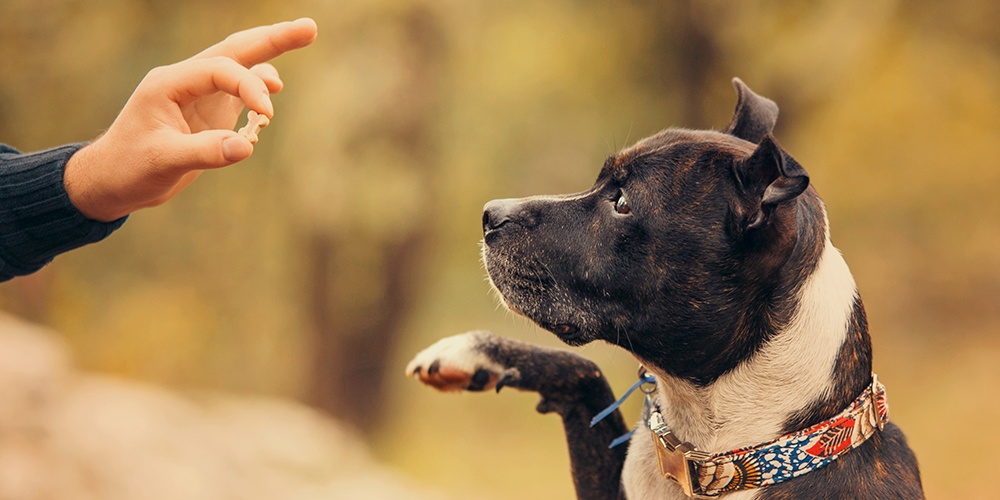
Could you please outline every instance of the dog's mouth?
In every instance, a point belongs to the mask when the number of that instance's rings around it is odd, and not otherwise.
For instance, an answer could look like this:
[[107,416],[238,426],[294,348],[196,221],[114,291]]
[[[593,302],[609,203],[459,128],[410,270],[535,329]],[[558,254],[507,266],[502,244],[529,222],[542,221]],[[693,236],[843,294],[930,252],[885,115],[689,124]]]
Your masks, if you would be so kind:
[[547,330],[555,334],[562,341],[570,345],[581,345],[587,343],[587,342],[578,326],[567,323],[559,323],[555,324],[542,324],[541,326]]

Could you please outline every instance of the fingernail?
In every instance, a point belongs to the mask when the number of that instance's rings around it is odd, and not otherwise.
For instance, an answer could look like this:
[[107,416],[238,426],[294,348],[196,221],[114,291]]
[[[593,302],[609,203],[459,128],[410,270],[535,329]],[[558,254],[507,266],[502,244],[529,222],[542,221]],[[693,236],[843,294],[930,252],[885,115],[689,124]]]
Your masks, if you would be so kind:
[[248,141],[241,137],[227,137],[222,144],[222,151],[225,159],[230,162],[237,162],[246,159],[251,155],[253,150],[252,146]]
[[264,102],[268,112],[269,116],[273,117],[274,111],[273,104],[270,98],[270,94],[267,90],[263,91],[264,98]]

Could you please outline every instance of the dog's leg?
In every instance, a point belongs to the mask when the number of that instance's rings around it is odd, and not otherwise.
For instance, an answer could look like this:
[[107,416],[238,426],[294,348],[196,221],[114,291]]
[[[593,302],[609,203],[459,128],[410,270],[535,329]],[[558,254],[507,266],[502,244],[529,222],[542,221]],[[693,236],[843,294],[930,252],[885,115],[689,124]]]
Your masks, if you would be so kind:
[[609,450],[610,442],[628,431],[618,410],[592,428],[589,423],[593,417],[614,402],[614,396],[603,374],[593,362],[573,353],[541,347],[496,336],[488,332],[477,331],[442,339],[418,354],[407,368],[407,374],[442,391],[479,391],[509,387],[539,393],[542,397],[536,409],[542,413],[554,412],[561,416],[567,438],[576,493],[579,499],[606,499],[623,498],[620,482],[626,451],[625,444]]

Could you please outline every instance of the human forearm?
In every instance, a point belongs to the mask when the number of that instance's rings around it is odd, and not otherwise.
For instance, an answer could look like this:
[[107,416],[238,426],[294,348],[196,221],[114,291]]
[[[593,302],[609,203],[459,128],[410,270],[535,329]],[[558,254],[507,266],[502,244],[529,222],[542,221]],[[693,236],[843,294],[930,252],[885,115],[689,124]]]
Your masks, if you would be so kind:
[[23,154],[6,147],[0,147],[0,261],[0,281],[34,272],[52,260],[56,255],[103,239],[124,223],[124,218],[105,223],[89,219],[74,206],[66,192],[63,179],[64,169],[68,161],[85,144],[72,144],[40,152]]

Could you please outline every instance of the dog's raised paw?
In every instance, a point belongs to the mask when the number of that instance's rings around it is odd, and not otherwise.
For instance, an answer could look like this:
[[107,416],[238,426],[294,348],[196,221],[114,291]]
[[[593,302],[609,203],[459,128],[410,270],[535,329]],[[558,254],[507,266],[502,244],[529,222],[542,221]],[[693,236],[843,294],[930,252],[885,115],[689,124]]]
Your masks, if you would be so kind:
[[514,374],[491,358],[480,349],[490,334],[483,332],[470,332],[442,339],[418,353],[406,368],[406,374],[415,378],[423,383],[441,391],[480,391],[502,387],[505,380]]

